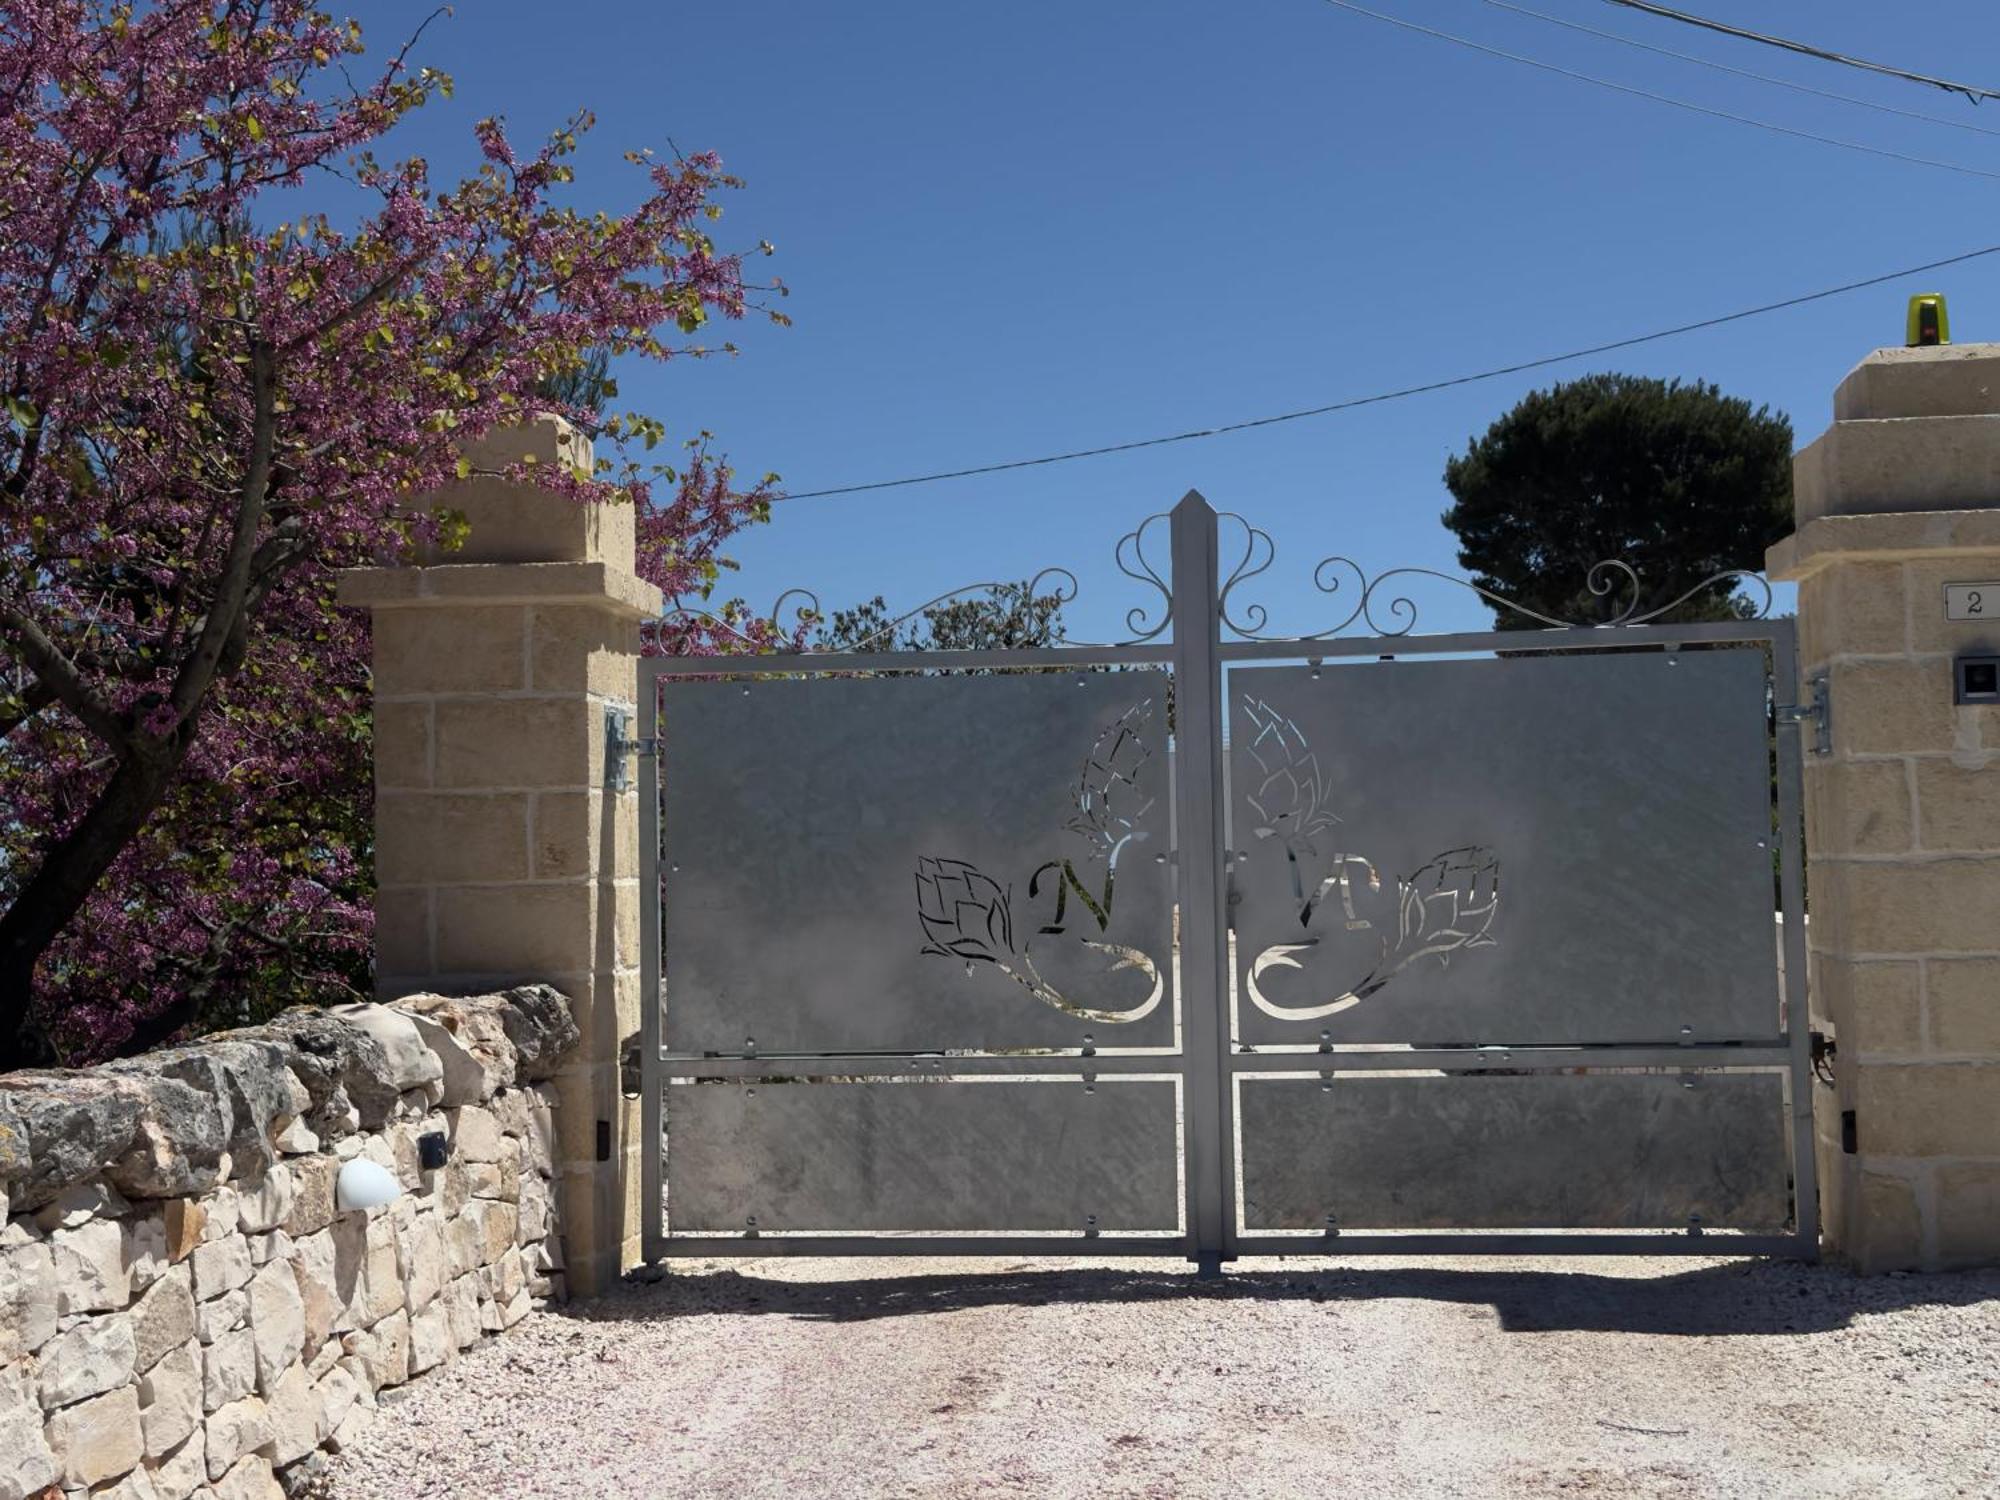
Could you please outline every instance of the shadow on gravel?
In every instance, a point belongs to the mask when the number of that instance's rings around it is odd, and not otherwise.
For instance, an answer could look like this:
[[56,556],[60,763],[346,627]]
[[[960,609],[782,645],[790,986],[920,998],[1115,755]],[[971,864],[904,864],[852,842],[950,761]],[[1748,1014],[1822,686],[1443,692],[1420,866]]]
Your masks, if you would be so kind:
[[585,1321],[652,1320],[701,1315],[775,1316],[836,1323],[941,1313],[984,1307],[1203,1301],[1287,1301],[1332,1303],[1380,1299],[1415,1299],[1491,1306],[1506,1331],[1600,1331],[1685,1336],[1795,1334],[1836,1330],[1867,1316],[1917,1305],[1966,1306],[2000,1298],[2000,1271],[1864,1277],[1830,1267],[1738,1260],[1647,1279],[1575,1272],[1337,1266],[1319,1270],[1230,1272],[1218,1280],[1198,1281],[1190,1271],[1025,1266],[998,1273],[880,1275],[828,1281],[783,1280],[727,1269],[671,1273],[648,1283],[638,1272],[611,1296],[563,1310]]

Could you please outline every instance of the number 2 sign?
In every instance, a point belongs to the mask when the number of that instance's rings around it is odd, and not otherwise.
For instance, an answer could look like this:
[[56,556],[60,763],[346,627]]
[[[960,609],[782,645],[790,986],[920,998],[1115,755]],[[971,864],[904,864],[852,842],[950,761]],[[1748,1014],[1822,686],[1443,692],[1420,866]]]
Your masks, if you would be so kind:
[[2000,581],[1949,583],[1944,586],[1946,619],[1952,621],[1965,621],[2000,620]]

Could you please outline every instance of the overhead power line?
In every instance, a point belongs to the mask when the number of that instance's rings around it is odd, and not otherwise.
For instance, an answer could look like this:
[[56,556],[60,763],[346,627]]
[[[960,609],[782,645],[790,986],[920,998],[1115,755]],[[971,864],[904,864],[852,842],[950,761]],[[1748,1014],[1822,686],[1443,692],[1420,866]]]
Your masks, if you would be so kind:
[[1810,44],[1759,32],[1677,10],[1645,0],[1607,0],[1611,3],[1652,15],[1803,55],[1963,95],[1976,103],[1982,99],[2000,99],[2000,93],[1854,57]]
[[1659,330],[1474,373],[1295,411],[1195,430],[1048,455],[887,480],[788,493],[777,498],[792,500],[829,497],[932,483],[1055,464],[1196,440],[1311,418],[1489,380],[1653,342],[1815,302],[2000,253],[1998,244],[1770,303]]
[[1707,57],[1686,53],[1500,0],[1482,0],[1490,6],[1646,52],[1691,63],[1717,71],[1817,97],[1853,105],[1899,117],[1990,136],[2000,136],[2000,129],[1914,110],[1908,110],[1873,100],[1814,87],[1788,79],[1737,67]]
[[1330,6],[1489,55],[1628,95],[1648,99],[1688,111],[1795,138],[1809,140],[1878,157],[1999,181],[2000,172],[1911,154],[1819,134],[1715,108],[1576,71],[1367,8],[1347,0],[1323,0]]

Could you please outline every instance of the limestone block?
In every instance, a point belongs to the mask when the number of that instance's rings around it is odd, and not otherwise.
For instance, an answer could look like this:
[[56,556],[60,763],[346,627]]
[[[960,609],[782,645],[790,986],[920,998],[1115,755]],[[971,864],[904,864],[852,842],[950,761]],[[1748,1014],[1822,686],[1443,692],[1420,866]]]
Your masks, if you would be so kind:
[[1908,852],[1913,848],[1915,826],[1906,764],[1899,760],[1848,763],[1815,767],[1809,823],[1810,848],[1819,856]]
[[251,1454],[241,1459],[212,1489],[216,1500],[285,1500],[284,1489],[274,1476],[270,1462],[259,1455]]
[[273,1384],[266,1400],[273,1434],[269,1456],[274,1465],[282,1467],[295,1462],[317,1447],[320,1436],[321,1406],[317,1388],[303,1365],[295,1362],[284,1371]]
[[1799,526],[1822,516],[1984,508],[2000,502],[2000,416],[1984,414],[1859,419],[1837,421],[1795,458],[1794,509]]
[[2000,960],[1990,959],[1932,960],[1928,965],[1928,1009],[1933,1049],[1944,1054],[1989,1054],[2000,1058]]
[[445,1288],[439,1299],[446,1315],[450,1337],[455,1347],[460,1350],[468,1348],[479,1340],[481,1333],[476,1282],[474,1275],[468,1274],[453,1281]]
[[360,1384],[351,1372],[336,1365],[326,1371],[317,1382],[319,1418],[317,1441],[324,1442],[338,1428],[353,1408],[360,1393]]
[[2000,345],[1989,343],[1958,344],[1877,349],[1860,361],[1835,388],[1834,413],[1836,420],[1875,419],[2000,413]]
[[50,1448],[62,1466],[62,1480],[65,1485],[93,1486],[118,1477],[136,1468],[143,1458],[143,1438],[136,1386],[129,1385],[65,1408],[51,1415],[44,1430]]
[[94,1219],[74,1227],[55,1230],[47,1239],[53,1258],[57,1312],[62,1314],[101,1311],[125,1307],[130,1299],[130,1276],[124,1260],[123,1230],[117,1220]]
[[44,1409],[63,1407],[126,1384],[134,1377],[135,1343],[131,1319],[122,1312],[80,1320],[45,1346],[41,1353],[38,1395]]
[[541,1241],[547,1236],[550,1222],[550,1206],[546,1185],[538,1175],[529,1172],[521,1177],[519,1183],[519,1220],[517,1228],[517,1243],[525,1245]]
[[197,1433],[156,1463],[150,1465],[148,1469],[158,1500],[187,1500],[206,1482],[205,1438]]
[[0,1363],[0,1500],[23,1500],[60,1481],[62,1468],[44,1439],[42,1409],[32,1393],[27,1371]]
[[635,621],[621,609],[592,604],[538,604],[530,611],[530,687],[543,692],[586,693],[629,701],[635,696],[638,639]]
[[197,1243],[207,1243],[236,1235],[240,1232],[237,1206],[238,1188],[225,1185],[207,1195],[199,1203],[200,1210]]
[[198,1300],[207,1301],[246,1284],[255,1270],[247,1242],[239,1232],[198,1245],[190,1259],[193,1270],[193,1290]]
[[418,1217],[409,1229],[399,1234],[399,1256],[407,1310],[414,1315],[430,1305],[445,1281],[447,1273],[447,1257],[441,1225],[435,1214],[423,1214]]
[[28,1242],[0,1248],[0,1368],[39,1348],[55,1335],[57,1324],[57,1281],[52,1249],[44,1242]]
[[176,1263],[184,1261],[202,1239],[206,1225],[206,1212],[200,1200],[192,1198],[179,1198],[168,1201],[163,1207],[163,1223],[166,1234],[168,1259]]
[[399,792],[380,794],[376,803],[377,835],[376,864],[383,885],[399,887],[443,883],[526,880],[529,876],[528,795],[517,792]]
[[1816,999],[1834,1026],[1842,1057],[1852,1059],[1868,1056],[1916,1054],[1924,1049],[1920,965],[1915,961],[1857,962],[1815,954],[1812,971]]
[[172,1266],[131,1308],[130,1317],[135,1343],[135,1369],[143,1373],[165,1354],[196,1337],[196,1307],[191,1290],[191,1275],[187,1265]]
[[68,1185],[32,1215],[36,1227],[46,1232],[61,1228],[75,1228],[98,1218],[120,1218],[131,1210],[131,1204],[109,1184],[99,1181],[84,1181]]
[[303,1305],[295,1272],[287,1262],[275,1261],[263,1267],[249,1284],[250,1317],[258,1387],[268,1397],[281,1373],[300,1360],[305,1332]]
[[2000,1063],[1866,1067],[1857,1071],[1854,1096],[1860,1150],[1864,1156],[1917,1157],[1960,1156],[2000,1158]]
[[300,1298],[303,1327],[302,1347],[309,1352],[318,1350],[340,1323],[346,1300],[339,1289],[335,1242],[331,1230],[323,1229],[296,1242],[289,1263]]
[[159,1493],[147,1468],[143,1466],[134,1469],[120,1479],[106,1486],[102,1486],[90,1492],[90,1500],[159,1500]]
[[211,1483],[221,1478],[244,1456],[271,1443],[273,1434],[268,1410],[264,1401],[255,1395],[246,1395],[210,1414],[206,1426],[206,1464]]
[[2000,851],[2000,763],[1967,766],[1939,760],[1921,760],[1914,764],[1922,844],[1927,851]]
[[413,1377],[442,1364],[455,1353],[447,1310],[436,1303],[412,1317],[410,1326],[409,1371]]
[[279,1151],[289,1156],[316,1153],[320,1147],[320,1137],[310,1129],[302,1118],[295,1118],[273,1137],[273,1143]]
[[293,1196],[293,1181],[290,1169],[282,1163],[274,1163],[265,1173],[261,1183],[241,1189],[237,1201],[239,1226],[245,1234],[260,1234],[279,1228],[285,1221],[291,1208]]
[[425,1045],[409,1017],[390,1007],[370,1004],[353,1004],[329,1007],[329,1013],[370,1035],[379,1045],[388,1065],[388,1081],[400,1092],[440,1078],[443,1070],[436,1057]]
[[1902,563],[1854,561],[1816,572],[1800,584],[1799,636],[1801,663],[1809,670],[1820,668],[1833,655],[1900,655],[1908,651],[1908,616],[1904,596],[1904,568]]
[[404,1307],[405,1293],[399,1265],[396,1227],[393,1218],[385,1214],[369,1219],[365,1227],[360,1273],[350,1307],[356,1322],[363,1327],[371,1327]]
[[275,1230],[266,1234],[247,1236],[247,1242],[253,1266],[262,1267],[275,1260],[287,1259],[293,1252],[292,1238],[282,1230]]
[[358,1403],[325,1441],[325,1445],[329,1451],[337,1454],[351,1447],[364,1435],[374,1419],[374,1409]]
[[195,1320],[197,1336],[204,1345],[213,1344],[227,1334],[246,1327],[248,1319],[248,1295],[246,1290],[238,1288],[210,1301],[196,1303]]
[[375,783],[378,790],[421,789],[431,785],[432,704],[428,701],[378,703],[374,706],[372,748]]
[[515,690],[527,686],[523,671],[527,611],[518,604],[453,605],[447,607],[377,610],[372,619],[373,684],[378,700],[397,696]]
[[342,1343],[357,1360],[367,1389],[375,1391],[406,1382],[409,1377],[410,1324],[407,1314],[400,1310],[367,1330],[345,1335]]
[[516,1205],[494,1200],[475,1200],[467,1204],[462,1216],[478,1224],[480,1235],[480,1264],[492,1264],[514,1248],[519,1217]]
[[1990,858],[1946,858],[1913,863],[1813,861],[1811,878],[1815,899],[1816,941],[1838,932],[1843,950],[1855,954],[1947,953],[1990,950],[1993,939],[1992,913],[2000,910],[2000,857]]
[[500,1305],[499,1316],[499,1323],[502,1330],[514,1328],[533,1308],[533,1298],[524,1284],[507,1303]]
[[1830,670],[1830,690],[1838,707],[1834,721],[1833,741],[1836,754],[1947,752],[1956,747],[1957,729],[1949,662],[1941,660],[1838,662]]
[[578,969],[588,957],[593,907],[593,888],[584,884],[439,888],[435,895],[436,963],[445,972],[563,973]]
[[501,1159],[504,1136],[492,1111],[476,1106],[467,1106],[445,1111],[453,1153],[470,1163],[493,1163]]
[[219,1337],[207,1345],[204,1352],[204,1406],[206,1411],[214,1412],[250,1394],[256,1385],[256,1352],[252,1331],[246,1328]]
[[524,1088],[508,1086],[500,1089],[485,1103],[506,1137],[518,1139],[526,1136],[530,1128],[529,1107],[532,1096]]
[[340,1162],[332,1156],[312,1155],[294,1160],[291,1164],[292,1198],[282,1228],[296,1239],[322,1230],[332,1221],[335,1211],[335,1188]]
[[138,1388],[146,1454],[150,1458],[162,1458],[181,1445],[198,1427],[204,1410],[204,1383],[203,1352],[200,1345],[192,1340],[161,1357],[140,1379]]

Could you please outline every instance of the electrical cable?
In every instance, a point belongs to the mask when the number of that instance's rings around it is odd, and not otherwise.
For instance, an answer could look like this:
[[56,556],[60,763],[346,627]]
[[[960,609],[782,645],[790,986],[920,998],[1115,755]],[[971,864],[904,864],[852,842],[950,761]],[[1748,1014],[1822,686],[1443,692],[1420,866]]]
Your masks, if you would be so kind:
[[1712,59],[1671,49],[1501,0],[1481,0],[1487,5],[1622,45],[1805,94],[1857,106],[1895,116],[2000,138],[2000,129],[1898,107],[1873,100],[1822,89],[1788,79],[1741,68]]
[[1651,332],[1487,370],[1311,408],[1174,434],[1024,459],[894,479],[781,494],[776,499],[795,500],[847,495],[985,475],[1139,450],[1271,426],[1471,384],[1653,342],[1815,302],[2000,253],[1999,244],[1770,303]]
[[1608,0],[1608,2],[1648,14],[1827,61],[1963,95],[1975,103],[1982,99],[2000,99],[2000,92],[1962,84],[1854,57],[1810,44],[1759,32],[1677,10],[1645,0]]
[[1815,133],[1703,105],[1576,71],[1363,7],[1348,0],[1322,0],[1330,6],[1500,58],[1618,92],[1663,103],[1684,110],[1772,132],[1880,157],[2000,181],[2000,172],[1905,153]]

